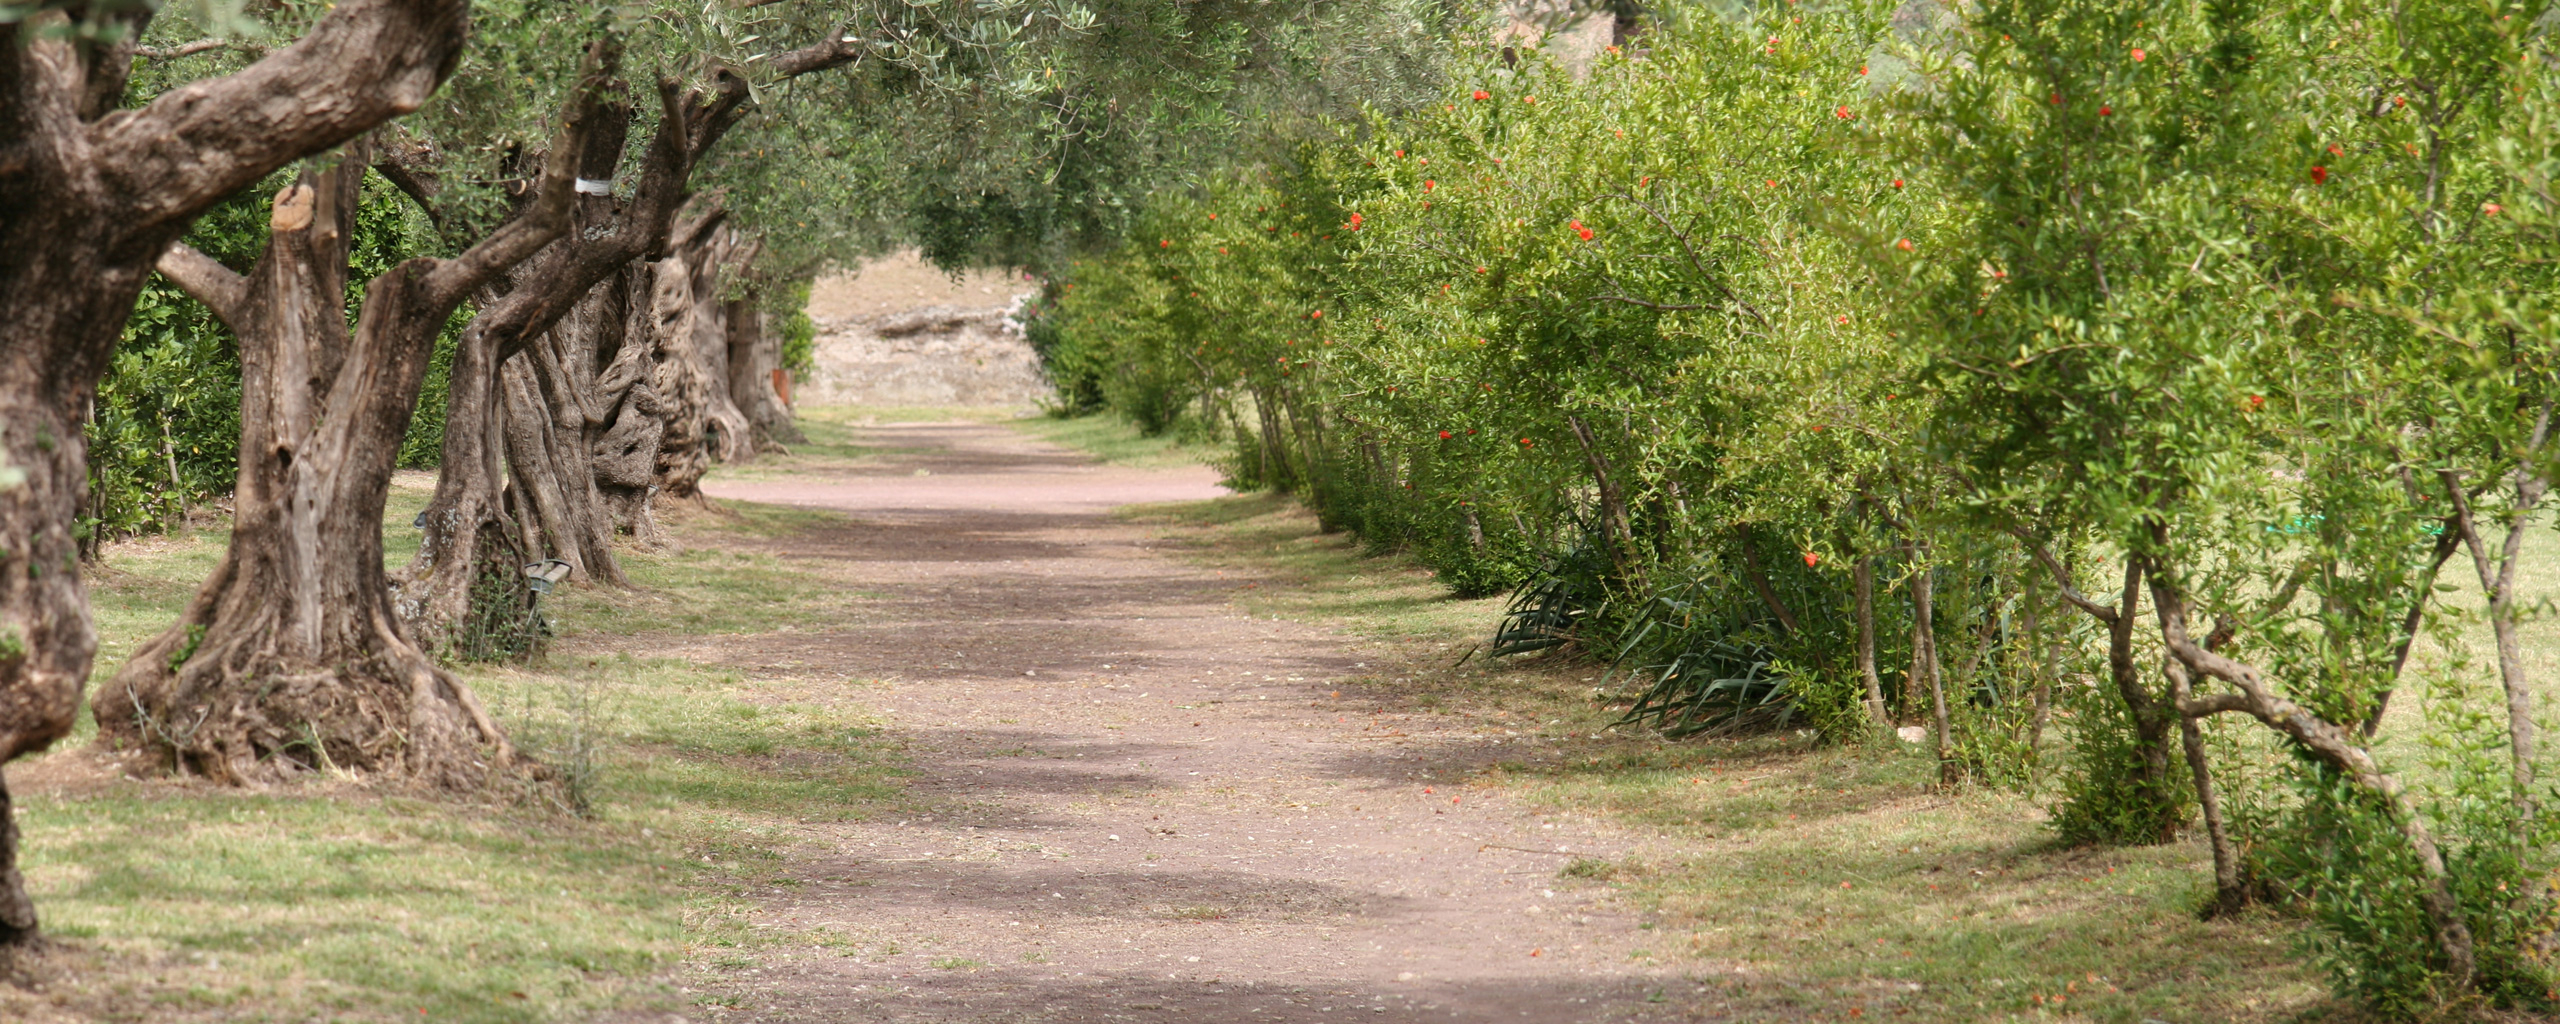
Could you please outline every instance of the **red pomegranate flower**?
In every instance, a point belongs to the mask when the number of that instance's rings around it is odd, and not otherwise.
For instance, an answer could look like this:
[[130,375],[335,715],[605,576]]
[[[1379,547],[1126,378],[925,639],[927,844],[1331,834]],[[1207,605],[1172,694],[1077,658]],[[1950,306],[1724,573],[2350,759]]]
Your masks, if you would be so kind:
[[1489,92],[1480,89],[1474,91],[1471,98],[1476,101],[1484,101],[1489,99]]
[[2310,170],[2310,176],[2316,186],[2324,184],[2328,177],[2328,170],[2323,166],[2314,165]]
[[1439,439],[1446,440],[1453,438],[1452,432],[1446,430],[1438,431]]

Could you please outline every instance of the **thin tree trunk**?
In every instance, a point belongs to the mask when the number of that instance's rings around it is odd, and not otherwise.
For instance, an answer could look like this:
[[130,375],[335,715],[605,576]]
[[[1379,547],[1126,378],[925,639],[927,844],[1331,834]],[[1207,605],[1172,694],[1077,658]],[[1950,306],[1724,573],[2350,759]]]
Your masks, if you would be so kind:
[[[2197,717],[2180,713],[2179,720],[2184,753],[2191,772],[2214,863],[2216,895],[2207,917],[2232,913],[2250,902],[2240,876],[2236,852],[2228,835],[2213,782],[2210,761]],[[2182,706],[2192,699],[2191,677],[2184,665],[2173,658],[2163,666],[2171,684],[2171,699]]]
[[805,435],[798,430],[785,395],[775,386],[783,371],[778,337],[769,328],[767,316],[759,309],[758,293],[752,292],[727,304],[725,317],[729,332],[727,342],[731,400],[749,420],[759,450],[806,442]]
[[[1610,550],[1621,575],[1635,582],[1638,574],[1636,544],[1624,499],[1593,433],[1579,417],[1568,415],[1567,422],[1584,454],[1598,492],[1605,536],[1609,539]],[[1783,621],[1793,618],[1773,605]],[[1788,622],[1789,631],[1795,630],[1792,622]]]
[[1270,387],[1258,387],[1253,390],[1259,427],[1262,484],[1276,493],[1287,494],[1296,488],[1289,469],[1289,458],[1285,447],[1286,441],[1280,404]]
[[2377,734],[2396,689],[2396,681],[2404,669],[2433,593],[2433,586],[2443,566],[2460,547],[2459,525],[2448,520],[2444,524],[2435,546],[2430,563],[2416,587],[2408,610],[2403,618],[2388,678],[2392,682],[2377,693],[2374,709],[2362,725],[2363,735],[2369,739]]
[[2041,612],[2036,573],[2031,569],[2022,574],[2022,623],[2026,638],[2025,666],[2033,678],[2032,713],[2028,727],[2026,741],[2031,766],[2036,762],[2040,754],[2041,738],[2049,722],[2052,676],[2046,663],[2046,646],[2043,641]]
[[2522,655],[2515,604],[2515,577],[2532,515],[2546,493],[2547,481],[2532,461],[2541,454],[2552,417],[2552,401],[2544,399],[2523,459],[2513,472],[2514,504],[2507,514],[2508,530],[2503,546],[2493,555],[2483,542],[2458,473],[2450,469],[2439,473],[2455,511],[2454,518],[2489,603],[2489,614],[2498,652],[2500,673],[2506,699],[2510,740],[2512,799],[2516,814],[2515,833],[2520,851],[2525,847],[2538,806],[2534,793],[2536,746],[2532,683]]
[[1870,719],[1879,725],[1889,725],[1890,721],[1876,661],[1877,643],[1874,615],[1873,586],[1873,555],[1861,555],[1855,562],[1853,573],[1857,638],[1857,655],[1858,669],[1865,688],[1867,706]]
[[1791,634],[1800,631],[1798,620],[1774,589],[1758,558],[1754,535],[1749,526],[1745,525],[1737,530],[1737,543],[1743,560],[1743,575],[1765,607],[1769,610],[1785,631]]
[[[2417,862],[2422,886],[2418,897],[2432,927],[2454,993],[2472,990],[2477,968],[2474,938],[2460,909],[2441,848],[2426,821],[2397,778],[2382,770],[2366,748],[2356,743],[2354,728],[2325,720],[2315,712],[2271,692],[2260,670],[2200,645],[2188,636],[2183,594],[2155,572],[2151,588],[2165,646],[2190,672],[2225,682],[2241,692],[2200,696],[2176,706],[2180,715],[2195,716],[2235,712],[2248,714],[2293,740],[2301,751],[2323,762],[2382,802]],[[2155,537],[2166,528],[2154,525]]]
[[2167,748],[2179,713],[2173,700],[2154,696],[2143,683],[2131,643],[2145,571],[2140,559],[2128,557],[2118,605],[2101,605],[2078,593],[2070,570],[2057,563],[2041,545],[2022,531],[2014,534],[2047,571],[2062,598],[2107,626],[2109,674],[2136,730],[2138,762],[2132,766],[2134,784],[2150,805],[2154,820],[2147,827],[2150,843],[2172,842],[2184,819],[2184,808],[2176,797]]
[[1960,780],[1959,768],[1952,757],[1950,719],[1937,657],[1934,630],[1933,580],[1925,549],[1915,542],[1909,547],[1912,561],[1911,590],[1914,616],[1913,635],[1915,679],[1926,678],[1933,718],[1935,755],[1939,763],[1941,784],[1952,785]]

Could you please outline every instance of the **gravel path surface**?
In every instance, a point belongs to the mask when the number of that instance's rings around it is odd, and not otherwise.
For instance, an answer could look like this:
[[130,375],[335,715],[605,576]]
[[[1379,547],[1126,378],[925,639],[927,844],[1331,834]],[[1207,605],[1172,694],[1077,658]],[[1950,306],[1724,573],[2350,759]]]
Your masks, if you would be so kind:
[[1364,680],[1399,652],[1311,624],[1245,617],[1229,600],[1255,582],[1172,558],[1153,528],[1112,518],[1117,504],[1218,496],[1210,471],[1111,468],[987,423],[877,426],[865,440],[905,454],[832,473],[710,486],[719,496],[844,510],[847,524],[775,542],[781,552],[818,561],[849,590],[881,595],[836,628],[700,641],[671,653],[756,670],[774,665],[881,683],[853,694],[906,739],[923,812],[907,820],[807,824],[781,884],[757,897],[758,926],[839,936],[839,942],[766,952],[750,968],[688,967],[689,988],[734,1003],[717,1020],[956,1022],[1614,1021],[1671,1019],[1659,993],[1689,986],[1639,953],[1655,936],[1602,888],[1558,877],[1573,857],[1619,855],[1636,837],[1540,816],[1463,782],[1471,768],[1526,741],[1493,739],[1436,715],[1388,710]]

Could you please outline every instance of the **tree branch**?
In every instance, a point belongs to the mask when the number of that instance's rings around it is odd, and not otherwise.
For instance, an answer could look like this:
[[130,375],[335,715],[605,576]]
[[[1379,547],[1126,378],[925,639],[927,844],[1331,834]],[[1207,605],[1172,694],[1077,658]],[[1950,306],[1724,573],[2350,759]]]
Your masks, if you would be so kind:
[[156,269],[179,288],[209,308],[227,325],[237,328],[239,316],[246,302],[247,278],[183,242],[173,242],[156,263]]
[[2068,573],[2051,555],[2041,543],[2035,540],[2021,528],[2012,527],[2008,530],[2047,571],[2056,583],[2058,592],[2069,602],[2100,621],[2111,626],[2117,622],[2120,613],[2115,607],[2099,604],[2076,591]]
[[2420,896],[2458,989],[2470,986],[2476,965],[2473,938],[2453,896],[2442,851],[2399,780],[2381,768],[2369,751],[2355,742],[2352,732],[2271,691],[2257,668],[2199,646],[2188,636],[2183,596],[2163,573],[2152,573],[2151,586],[2164,644],[2175,659],[2193,672],[2221,680],[2242,692],[2198,698],[2192,702],[2204,713],[2231,711],[2246,713],[2293,740],[2303,750],[2385,801],[2397,830],[2409,844],[2429,885]]
[[172,89],[138,111],[100,120],[90,161],[116,192],[136,198],[128,213],[128,230],[144,232],[181,224],[293,159],[335,146],[389,119],[418,109],[454,68],[464,43],[468,19],[468,0],[348,0],[336,7],[299,40],[237,73]]
[[648,147],[632,198],[615,210],[610,198],[598,197],[579,214],[580,230],[529,263],[503,301],[483,308],[472,324],[494,342],[492,366],[512,357],[529,339],[554,326],[596,283],[630,261],[664,252],[669,231],[686,199],[690,172],[704,151],[740,117],[748,92],[745,80],[725,68],[715,74],[716,94],[680,93],[680,83],[665,77],[658,82],[662,117]]
[[232,44],[228,39],[202,39],[168,47],[136,46],[133,51],[134,56],[147,59],[164,61],[173,60],[200,53],[225,48]]
[[590,44],[578,87],[562,113],[562,124],[545,155],[544,167],[535,198],[522,215],[505,223],[458,257],[440,262],[429,274],[426,291],[438,300],[471,291],[492,276],[516,264],[558,239],[569,225],[576,195],[574,184],[585,150],[585,137],[620,59],[619,44],[606,39]]
[[139,6],[109,15],[108,21],[121,29],[111,43],[93,44],[86,55],[86,67],[76,114],[83,122],[94,122],[121,105],[130,79],[133,54],[154,13],[152,6]]
[[778,78],[787,79],[856,62],[862,57],[867,48],[865,42],[856,38],[853,28],[849,26],[832,34],[824,41],[777,54],[767,62]]
[[443,185],[431,166],[435,159],[433,147],[425,141],[405,137],[398,146],[387,144],[371,166],[374,170],[415,203],[440,233],[452,230],[444,211],[436,202]]

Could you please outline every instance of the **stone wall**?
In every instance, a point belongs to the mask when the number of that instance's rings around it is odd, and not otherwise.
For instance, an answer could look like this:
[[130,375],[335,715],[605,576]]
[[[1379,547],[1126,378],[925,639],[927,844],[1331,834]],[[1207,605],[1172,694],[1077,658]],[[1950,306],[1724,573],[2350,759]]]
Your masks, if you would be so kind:
[[978,271],[953,279],[909,252],[872,261],[851,273],[822,278],[814,285],[808,311],[817,328],[813,377],[800,383],[794,404],[817,405],[1035,407],[1053,393],[1012,312],[1034,293],[1034,283],[1000,272]]

